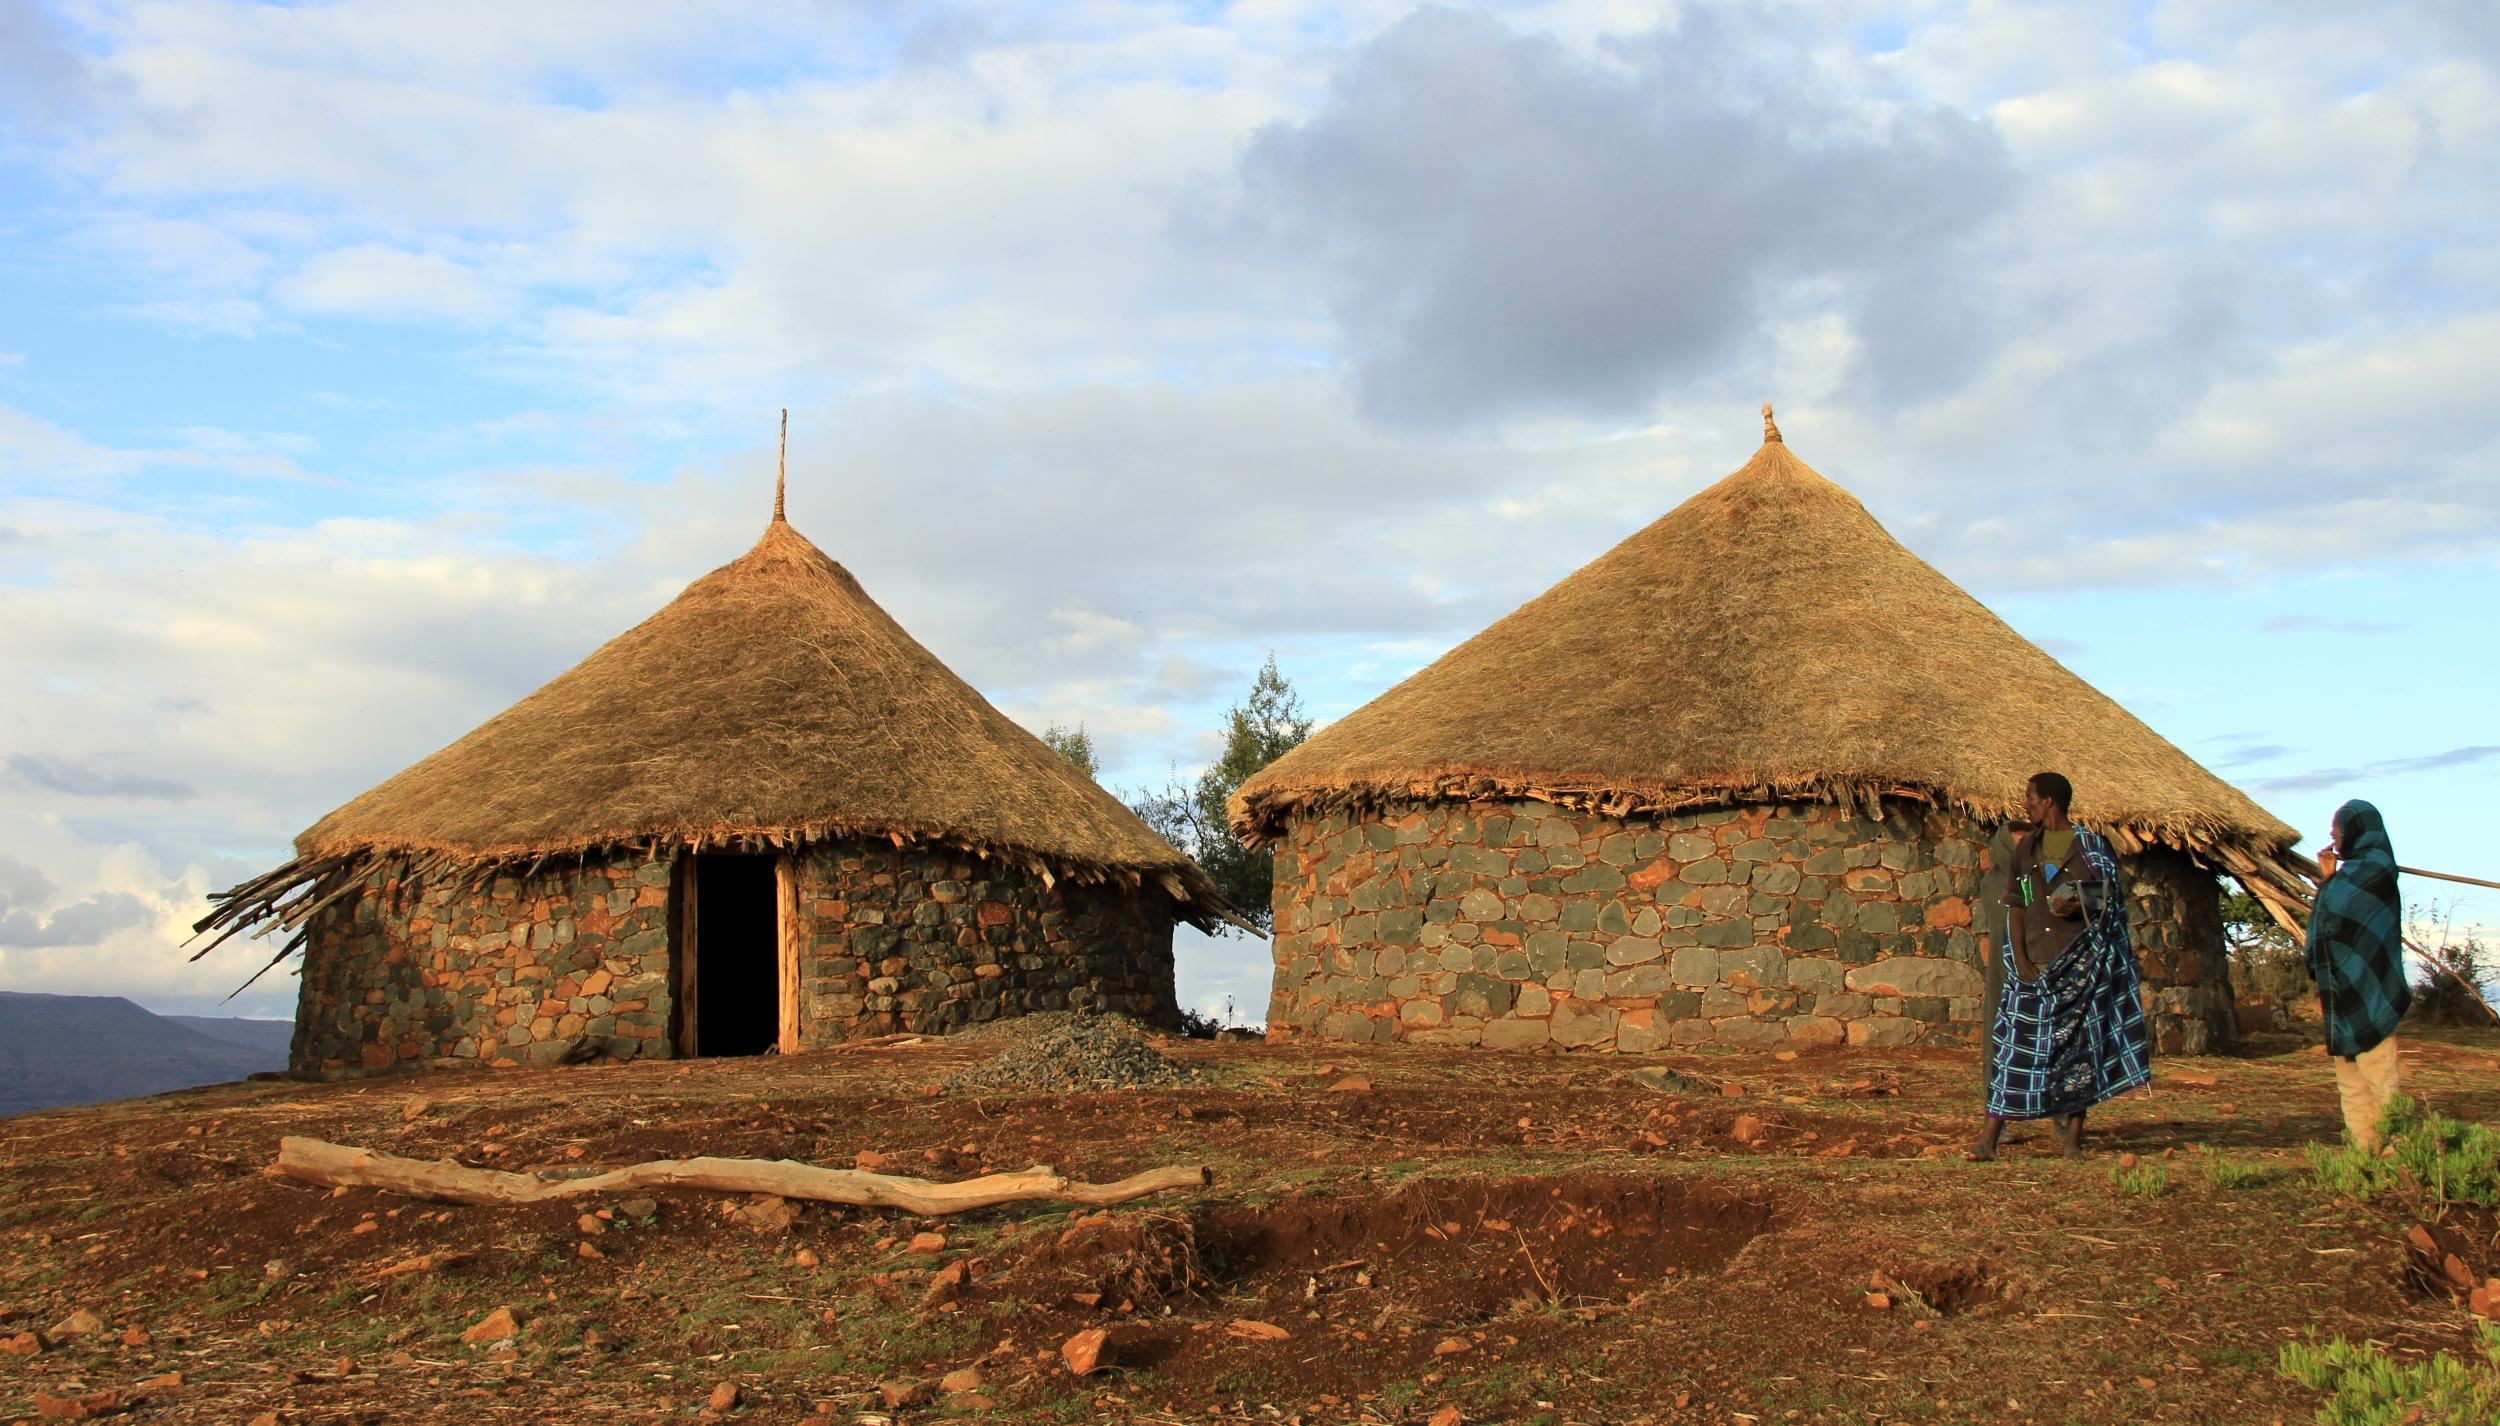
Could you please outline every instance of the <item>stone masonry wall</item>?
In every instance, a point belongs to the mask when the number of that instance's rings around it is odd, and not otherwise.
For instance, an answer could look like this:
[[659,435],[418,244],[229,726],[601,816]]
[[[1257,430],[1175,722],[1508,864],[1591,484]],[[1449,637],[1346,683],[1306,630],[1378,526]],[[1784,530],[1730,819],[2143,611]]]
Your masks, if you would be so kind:
[[362,891],[318,913],[307,941],[291,1062],[298,1071],[373,1070],[411,1061],[452,1057],[501,1065],[554,1063],[581,1046],[617,1058],[669,1055],[669,861],[624,858],[543,868],[530,878],[500,877],[463,888],[403,885],[396,867],[371,872]]
[[[673,1054],[672,859],[629,856],[462,887],[404,885],[396,867],[370,873],[362,890],[317,914],[307,941],[291,1062],[298,1071],[369,1071],[427,1059],[461,1059],[500,1065],[547,1064],[585,1053],[623,1059]],[[897,1029],[931,1034],[1039,1009],[1102,1008],[1162,1023],[1175,1018],[1170,901],[1164,891],[1058,882],[969,856],[839,843],[799,853],[801,1048]]]
[[2199,869],[2185,853],[2165,848],[2121,859],[2132,905],[2131,930],[2147,992],[2147,1012],[2157,1053],[2201,1055],[2218,1051],[2237,1041],[2238,1021],[2220,912],[2221,888],[2216,875]]
[[1132,888],[1060,880],[1048,887],[1032,872],[965,855],[852,844],[812,850],[801,861],[803,1047],[891,1031],[941,1033],[1002,1017],[1043,1010],[1106,1009],[1158,1024],[1177,1018],[1171,945],[1175,903],[1160,887]]
[[[1961,816],[1895,806],[1880,822],[1824,804],[1760,806],[1621,820],[1526,801],[1423,805],[1294,821],[1276,849],[1273,1036],[1635,1051],[1708,1044],[1762,1048],[1974,1042],[1984,993],[1972,906],[1987,829]],[[2229,1035],[2228,998],[2214,885],[2181,855],[2159,852],[2124,862],[2158,1043],[2191,1053]]]

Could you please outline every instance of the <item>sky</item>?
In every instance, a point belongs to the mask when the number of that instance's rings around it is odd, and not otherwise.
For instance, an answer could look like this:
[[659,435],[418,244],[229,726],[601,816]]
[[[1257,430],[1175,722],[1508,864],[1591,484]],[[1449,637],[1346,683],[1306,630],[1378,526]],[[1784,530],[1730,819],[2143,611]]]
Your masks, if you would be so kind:
[[[790,517],[948,664],[1025,725],[1084,724],[1122,787],[1194,768],[1268,652],[1323,721],[1359,705],[1747,459],[1768,398],[1794,451],[1854,492],[1899,539],[2188,752],[2316,839],[2343,798],[2375,800],[2405,863],[2500,879],[2500,400],[2500,10],[2485,0],[2015,3],[1037,4],[0,0],[0,988],[127,995],[158,1010],[209,1010],[257,963],[232,947],[194,965],[180,946],[209,893],[282,860],[297,830],[514,701],[751,544],[768,516],[778,410],[791,410]],[[1267,998],[1264,944],[1181,935],[1183,1000],[1256,1018]],[[2500,898],[2413,885],[2417,905],[2500,926]],[[273,975],[225,1011],[289,1015],[293,983]]]

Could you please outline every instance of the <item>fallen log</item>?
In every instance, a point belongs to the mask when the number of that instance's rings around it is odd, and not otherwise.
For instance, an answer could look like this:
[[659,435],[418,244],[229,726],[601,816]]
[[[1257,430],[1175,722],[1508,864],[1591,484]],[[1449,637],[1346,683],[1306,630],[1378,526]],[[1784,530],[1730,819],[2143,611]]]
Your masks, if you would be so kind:
[[928,1217],[1018,1201],[1051,1199],[1104,1207],[1167,1190],[1202,1187],[1213,1177],[1205,1166],[1177,1166],[1150,1170],[1110,1184],[1073,1182],[1046,1166],[948,1183],[817,1166],[792,1161],[709,1157],[651,1161],[593,1175],[561,1178],[468,1167],[448,1160],[418,1160],[299,1136],[282,1137],[275,1173],[322,1186],[369,1187],[432,1200],[475,1205],[525,1204],[562,1198],[676,1187],[898,1209]]

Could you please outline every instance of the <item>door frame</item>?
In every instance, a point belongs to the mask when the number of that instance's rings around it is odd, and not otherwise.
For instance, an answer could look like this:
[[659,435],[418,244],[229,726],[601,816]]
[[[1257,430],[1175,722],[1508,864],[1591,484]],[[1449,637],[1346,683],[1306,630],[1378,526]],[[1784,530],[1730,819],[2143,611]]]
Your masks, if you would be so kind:
[[[674,999],[674,1053],[679,1058],[700,1058],[699,1013],[701,988],[699,878],[695,863],[702,853],[686,849],[674,859],[671,872],[669,925]],[[800,926],[796,853],[786,850],[774,855],[776,998],[777,1031],[773,1049],[782,1054],[797,1053],[802,1043],[800,1004]]]

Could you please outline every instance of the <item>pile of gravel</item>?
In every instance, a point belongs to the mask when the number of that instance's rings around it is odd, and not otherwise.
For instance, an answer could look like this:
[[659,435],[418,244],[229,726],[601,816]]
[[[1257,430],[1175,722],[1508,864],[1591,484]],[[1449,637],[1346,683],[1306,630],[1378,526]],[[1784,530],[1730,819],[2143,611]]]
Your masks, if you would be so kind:
[[964,1040],[1006,1039],[1008,1046],[991,1060],[958,1073],[943,1084],[946,1092],[1078,1091],[1175,1084],[1195,1078],[1195,1072],[1162,1056],[1145,1043],[1139,1023],[1121,1015],[1052,1013],[999,1021],[953,1038]]

